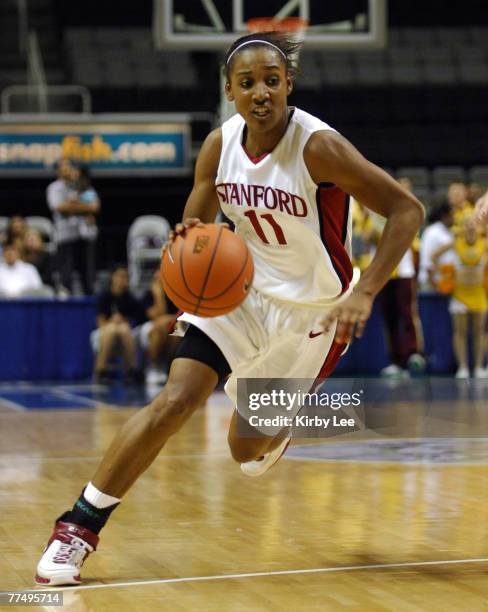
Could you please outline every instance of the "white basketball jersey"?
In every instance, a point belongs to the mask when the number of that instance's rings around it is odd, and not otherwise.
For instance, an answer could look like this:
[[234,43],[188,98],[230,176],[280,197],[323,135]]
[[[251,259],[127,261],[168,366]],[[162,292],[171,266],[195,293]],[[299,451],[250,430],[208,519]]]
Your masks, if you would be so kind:
[[246,242],[253,256],[255,271],[253,286],[263,294],[277,299],[304,304],[333,300],[343,294],[348,288],[352,278],[351,253],[351,216],[349,212],[349,196],[337,187],[327,183],[318,186],[312,179],[304,162],[303,153],[307,141],[315,131],[333,129],[328,125],[304,111],[295,108],[284,135],[272,152],[256,160],[251,159],[242,145],[245,123],[241,115],[235,115],[222,125],[222,149],[216,182],[216,189],[223,212],[235,225],[236,231]]

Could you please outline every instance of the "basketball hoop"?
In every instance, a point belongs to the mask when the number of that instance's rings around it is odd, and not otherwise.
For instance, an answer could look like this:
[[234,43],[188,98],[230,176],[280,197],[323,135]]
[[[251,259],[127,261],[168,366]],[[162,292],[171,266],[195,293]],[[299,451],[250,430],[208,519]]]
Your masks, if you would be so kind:
[[251,33],[277,31],[292,33],[297,41],[298,42],[303,41],[308,25],[308,20],[300,17],[286,17],[282,18],[272,17],[256,17],[248,20],[246,25],[249,32]]

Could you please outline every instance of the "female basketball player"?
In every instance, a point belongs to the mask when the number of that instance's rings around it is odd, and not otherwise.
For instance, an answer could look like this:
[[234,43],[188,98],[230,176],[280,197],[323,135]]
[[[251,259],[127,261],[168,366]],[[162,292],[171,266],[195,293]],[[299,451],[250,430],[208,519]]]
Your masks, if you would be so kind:
[[[236,41],[228,51],[225,66],[227,79],[225,90],[228,99],[235,102],[238,114],[208,136],[197,159],[194,186],[184,209],[184,222],[176,227],[176,234],[199,222],[213,222],[220,206],[247,242],[255,262],[255,285],[243,305],[228,315],[206,320],[185,314],[180,319],[190,324],[170,371],[167,385],[153,402],[130,418],[115,438],[92,479],[71,510],[60,517],[37,568],[37,583],[53,585],[79,583],[81,563],[97,546],[99,532],[128,489],[155,459],[170,436],[178,431],[198,406],[203,405],[221,379],[229,378],[225,389],[235,401],[237,377],[264,377],[284,379],[327,377],[352,335],[361,336],[374,299],[413,240],[424,218],[421,203],[379,168],[367,161],[350,143],[322,121],[286,103],[293,86],[292,54],[297,48],[281,33],[247,35]],[[350,235],[348,193],[357,200],[388,219],[375,258],[354,289],[349,249]],[[289,441],[283,432],[274,438],[238,436],[239,415],[235,412],[230,426],[229,441],[232,456],[249,476],[261,474],[280,458]]]

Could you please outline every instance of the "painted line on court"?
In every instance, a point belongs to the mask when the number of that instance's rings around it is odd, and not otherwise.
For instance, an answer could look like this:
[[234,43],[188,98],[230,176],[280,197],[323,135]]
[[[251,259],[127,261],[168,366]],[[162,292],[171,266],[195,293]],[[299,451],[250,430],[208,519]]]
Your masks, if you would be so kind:
[[392,437],[388,438],[380,437],[360,439],[354,440],[350,439],[343,442],[328,442],[312,444],[297,444],[292,447],[299,449],[304,449],[316,446],[336,446],[338,447],[345,444],[370,444],[385,445],[402,442],[435,441],[443,440],[456,441],[488,441],[488,436],[428,436],[424,437],[420,436],[414,437],[400,437],[396,438]]
[[63,384],[39,382],[35,384],[27,382],[0,382],[0,392],[5,391],[11,392],[37,393],[41,390],[50,391],[57,388],[61,390],[70,391],[91,391],[104,390],[108,387],[97,383]]
[[[22,459],[22,461],[33,461],[37,462],[41,459],[43,462],[78,461],[100,461],[103,457],[103,455],[91,456],[92,455],[68,456],[58,456],[47,457],[43,455],[34,455],[36,456],[19,454],[17,455],[13,454],[8,456],[18,457]],[[170,455],[161,455],[156,458],[155,462],[168,459],[189,459],[202,460],[225,457],[230,459],[230,452],[225,452],[213,453]],[[0,462],[6,456],[1,454],[0,454]]]
[[[452,467],[472,467],[487,466],[486,462],[426,463],[413,463],[377,461],[335,460],[326,460],[309,458],[285,457],[279,461],[286,461],[291,460],[295,461],[341,463],[352,463],[369,464],[389,466],[393,465],[398,466],[407,467],[411,466],[416,468],[421,467],[437,468]],[[52,462],[95,461],[100,461],[104,455],[70,456],[53,456],[35,455],[37,456],[19,454],[23,461],[35,461]],[[200,460],[230,458],[229,451],[217,453],[188,454],[176,455],[161,455],[156,458],[154,462],[177,459],[192,460],[190,459]],[[0,461],[4,456],[0,454]]]
[[77,395],[69,392],[58,389],[54,389],[49,392],[53,395],[58,397],[62,399],[79,402],[91,407],[101,406],[106,407],[110,407],[113,405],[107,403],[100,400],[96,400]]
[[[290,570],[281,570],[275,571],[217,575],[162,579],[155,579],[151,580],[87,585],[63,587],[62,591],[71,591],[114,588],[135,586],[136,587],[163,584],[186,583],[250,578],[289,575],[329,573],[378,569],[389,569],[415,567],[426,567],[430,566],[464,564],[475,563],[488,563],[488,558],[475,558],[471,559],[441,560],[410,562],[347,566]],[[42,588],[41,591],[49,591],[58,590],[59,586],[52,588]]]
[[28,392],[38,390],[41,385],[41,383],[38,385],[34,385],[30,383],[20,382],[2,382],[0,385],[0,391],[26,391]]
[[[95,400],[71,393],[67,391],[64,391],[57,389],[45,390],[52,395],[60,399],[79,403],[88,407],[113,407],[113,405],[104,402],[100,400]],[[16,410],[26,411],[27,407],[21,404],[5,398],[0,395],[0,405]],[[39,388],[35,389],[22,389],[21,392],[27,394],[39,393]],[[6,391],[6,389],[0,389],[0,391]],[[18,388],[14,391],[19,392]]]
[[[403,443],[417,443],[416,449],[421,451],[430,443],[461,443],[465,442],[472,443],[488,443],[488,437],[483,436],[441,437],[420,437],[390,438],[379,438],[356,440],[333,443],[305,444],[298,444],[290,446],[290,452],[283,457],[287,460],[296,461],[304,461],[312,463],[340,463],[347,464],[356,463],[362,465],[391,465],[407,467],[458,467],[487,465],[487,460],[483,458],[466,461],[455,461],[449,460],[437,461],[431,458],[411,460],[407,457],[399,457],[386,460],[379,458],[372,458],[331,456],[315,456],[297,453],[310,451],[310,449],[327,447],[331,451],[335,449],[341,450],[345,447],[359,446],[357,450],[362,450],[360,445],[367,445],[374,447],[388,446],[393,444],[397,446],[394,451],[398,450]],[[464,452],[465,448],[460,448],[459,451]]]
[[431,468],[452,467],[487,466],[487,460],[464,462],[465,461],[451,462],[414,461],[390,460],[387,461],[379,459],[364,460],[359,458],[355,459],[331,458],[284,456],[281,460],[301,461],[315,463],[335,463],[348,464],[355,463],[359,465],[393,466],[412,467],[427,467]]
[[104,385],[97,383],[87,383],[85,384],[62,384],[57,387],[60,390],[71,392],[78,391],[84,391],[88,390],[95,391],[104,391],[107,387]]
[[16,411],[26,411],[26,407],[21,404],[12,401],[4,398],[0,396],[0,405],[1,405]]

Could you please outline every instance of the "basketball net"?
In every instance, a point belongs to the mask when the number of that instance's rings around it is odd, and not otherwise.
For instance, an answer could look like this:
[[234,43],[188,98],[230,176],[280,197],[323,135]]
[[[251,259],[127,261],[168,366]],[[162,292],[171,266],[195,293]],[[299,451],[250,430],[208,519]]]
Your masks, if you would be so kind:
[[[305,38],[308,22],[307,20],[299,17],[286,17],[280,18],[276,17],[262,17],[249,19],[246,25],[249,33],[267,32],[274,31],[287,32],[292,35],[296,42],[302,42]],[[221,100],[219,110],[220,125],[236,113],[235,107],[233,102],[229,102],[224,94],[225,76],[221,77]],[[299,54],[298,50],[292,57],[293,64],[298,64]]]

